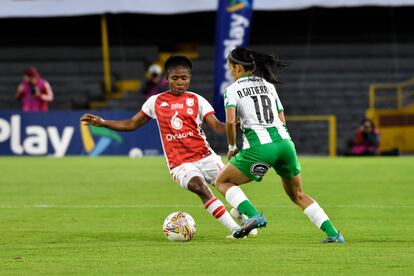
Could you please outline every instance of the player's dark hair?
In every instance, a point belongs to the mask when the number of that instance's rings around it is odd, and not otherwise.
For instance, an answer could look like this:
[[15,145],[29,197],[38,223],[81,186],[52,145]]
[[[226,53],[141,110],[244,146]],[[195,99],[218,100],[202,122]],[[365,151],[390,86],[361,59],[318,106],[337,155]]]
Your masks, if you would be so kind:
[[164,66],[165,72],[169,73],[171,70],[178,66],[182,66],[189,69],[187,70],[189,70],[191,74],[192,68],[192,63],[190,59],[185,56],[177,55],[175,56],[170,56],[166,61]]
[[236,64],[240,64],[247,71],[253,71],[253,75],[263,78],[267,81],[274,84],[278,84],[282,83],[278,79],[278,75],[281,69],[289,65],[289,63],[281,61],[273,55],[264,54],[253,51],[247,48],[237,48],[232,50],[228,58],[231,63]]

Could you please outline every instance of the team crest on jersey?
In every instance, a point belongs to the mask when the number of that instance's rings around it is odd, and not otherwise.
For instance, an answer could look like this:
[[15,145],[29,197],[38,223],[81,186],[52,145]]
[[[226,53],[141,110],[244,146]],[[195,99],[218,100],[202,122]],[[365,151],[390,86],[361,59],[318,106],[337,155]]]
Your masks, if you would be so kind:
[[193,115],[193,109],[192,108],[188,108],[187,111],[187,112],[189,115]]
[[252,166],[250,168],[250,172],[253,176],[261,178],[265,175],[268,170],[270,166],[268,164],[260,162],[259,162],[252,164]]
[[186,105],[190,107],[192,107],[194,104],[194,99],[192,98],[187,98],[186,101]]
[[177,110],[171,120],[171,125],[175,130],[179,130],[183,127],[183,123],[181,119],[178,117],[178,113]]

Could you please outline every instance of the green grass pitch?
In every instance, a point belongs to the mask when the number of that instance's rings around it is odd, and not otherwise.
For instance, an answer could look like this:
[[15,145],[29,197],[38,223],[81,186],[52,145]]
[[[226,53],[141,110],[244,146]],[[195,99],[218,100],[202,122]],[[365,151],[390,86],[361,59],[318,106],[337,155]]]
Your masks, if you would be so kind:
[[[269,173],[261,183],[252,183],[242,186],[248,196],[268,217],[268,228],[260,229],[258,237],[239,240],[225,240],[226,229],[208,214],[197,197],[174,183],[169,175],[163,157],[133,159],[117,157],[97,158],[4,158],[0,159],[0,275],[145,275],[149,274],[168,275],[234,275],[238,274],[283,275],[413,275],[414,264],[414,157],[388,158],[301,158],[304,190],[320,203],[347,241],[346,245],[318,243],[324,236],[299,209],[290,202],[274,172]],[[197,222],[197,232],[194,240],[187,243],[171,243],[162,234],[162,222],[168,214],[179,209],[190,213]]]

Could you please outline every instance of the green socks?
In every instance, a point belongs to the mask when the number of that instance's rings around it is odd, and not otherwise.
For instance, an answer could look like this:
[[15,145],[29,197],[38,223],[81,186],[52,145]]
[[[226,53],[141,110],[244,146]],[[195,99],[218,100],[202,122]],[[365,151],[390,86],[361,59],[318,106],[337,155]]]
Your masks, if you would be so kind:
[[247,215],[248,218],[250,218],[256,215],[260,214],[260,212],[251,204],[249,200],[245,200],[239,204],[237,208],[238,211],[243,214]]
[[319,228],[324,232],[325,232],[328,237],[336,237],[338,234],[338,232],[329,219],[329,218],[324,211],[319,205],[317,202],[314,202],[304,209],[304,212],[308,217],[314,224],[315,226]]
[[338,232],[330,220],[325,220],[327,221],[323,222],[320,228],[322,231],[326,233],[328,237],[336,237],[338,234]]

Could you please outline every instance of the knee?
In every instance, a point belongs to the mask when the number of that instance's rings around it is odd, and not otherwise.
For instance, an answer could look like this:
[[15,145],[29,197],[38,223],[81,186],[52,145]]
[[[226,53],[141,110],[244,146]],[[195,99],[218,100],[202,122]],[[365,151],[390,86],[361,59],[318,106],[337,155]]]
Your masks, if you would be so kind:
[[220,175],[216,178],[215,183],[215,185],[216,187],[221,186],[223,186],[221,185],[225,182],[223,177],[224,176]]
[[189,190],[195,193],[200,196],[208,196],[210,193],[210,191],[206,184],[202,181],[190,181],[188,185]]
[[230,183],[228,178],[220,177],[220,176],[216,179],[215,184],[215,186],[218,191],[223,195],[225,195],[228,189],[234,185]]
[[224,191],[224,186],[225,186],[224,184],[225,182],[223,178],[219,176],[219,177],[216,178],[215,182],[215,186],[220,193],[223,194],[225,193],[223,193]]

